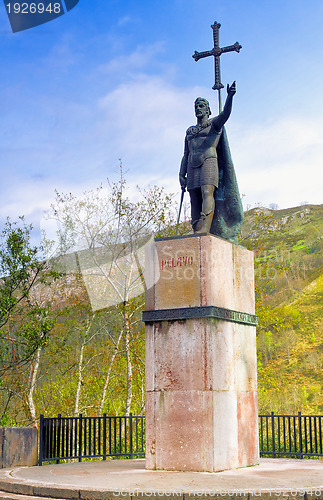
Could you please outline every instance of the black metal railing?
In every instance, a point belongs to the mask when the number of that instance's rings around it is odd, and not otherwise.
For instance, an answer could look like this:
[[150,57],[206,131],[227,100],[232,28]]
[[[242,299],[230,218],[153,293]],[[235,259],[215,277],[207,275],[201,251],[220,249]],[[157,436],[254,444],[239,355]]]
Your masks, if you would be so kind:
[[76,459],[80,460],[92,458],[101,458],[105,461],[107,457],[129,458],[145,456],[145,433],[144,416],[108,416],[104,415],[100,417],[85,417],[81,414],[77,417],[63,417],[59,415],[55,418],[46,418],[40,415],[39,452],[39,465],[46,461],[54,461],[58,463],[62,460]]
[[[45,418],[40,415],[40,432],[39,465],[46,461],[54,461],[58,463],[62,460],[100,458],[104,460],[109,457],[122,458],[145,457],[145,416],[117,416],[85,417],[80,414],[78,417],[67,417]],[[272,412],[268,415],[259,415],[259,441],[261,457],[289,457],[293,458],[318,457],[323,457],[323,438],[322,434],[323,416],[302,415],[299,411],[298,415],[276,415]]]
[[323,416],[311,415],[302,415],[299,411],[298,415],[275,415],[273,412],[269,415],[259,415],[259,434],[260,456],[282,457],[282,456],[295,458],[314,457],[323,457],[322,439]]

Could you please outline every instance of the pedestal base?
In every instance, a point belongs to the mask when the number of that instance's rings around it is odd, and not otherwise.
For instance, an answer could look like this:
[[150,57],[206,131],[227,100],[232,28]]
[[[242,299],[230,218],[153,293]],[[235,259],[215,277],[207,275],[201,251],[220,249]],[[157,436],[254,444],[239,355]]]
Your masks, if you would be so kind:
[[[155,251],[146,257],[152,262],[151,271],[160,277],[146,295],[146,468],[151,469],[203,471],[211,472],[258,464],[258,419],[256,377],[256,332],[252,317],[254,310],[253,256],[251,252],[211,235],[185,238],[157,240]],[[197,317],[199,311],[205,315],[205,310],[212,310],[212,305],[219,309],[218,317]],[[175,319],[162,319],[168,317],[175,301]],[[179,311],[184,311],[186,316],[194,316],[187,319],[178,319]],[[218,319],[221,315],[229,319]],[[149,321],[154,315],[155,321]]]

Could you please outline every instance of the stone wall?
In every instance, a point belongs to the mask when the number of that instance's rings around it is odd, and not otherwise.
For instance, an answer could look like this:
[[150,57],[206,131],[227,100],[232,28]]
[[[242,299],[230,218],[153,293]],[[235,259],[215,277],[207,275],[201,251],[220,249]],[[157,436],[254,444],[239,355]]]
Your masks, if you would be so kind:
[[33,466],[38,464],[38,430],[34,427],[0,427],[0,468],[7,468],[15,466]]

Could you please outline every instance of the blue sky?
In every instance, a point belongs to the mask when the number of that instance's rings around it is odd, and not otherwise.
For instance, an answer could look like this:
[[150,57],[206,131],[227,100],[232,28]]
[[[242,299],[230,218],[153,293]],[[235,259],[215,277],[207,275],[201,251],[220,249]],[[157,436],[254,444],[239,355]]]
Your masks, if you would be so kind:
[[230,45],[238,41],[243,47],[240,54],[232,53],[221,56],[222,83],[237,81],[237,93],[227,130],[240,188],[245,205],[277,203],[281,209],[296,206],[305,201],[317,204],[322,203],[323,131],[323,96],[322,87],[323,65],[323,0],[198,0],[80,0],[74,9],[55,20],[37,27],[13,34],[8,21],[4,5],[0,4],[1,81],[0,94],[0,141],[1,191],[0,220],[24,214],[36,227],[54,199],[54,190],[77,193],[97,186],[107,178],[115,179],[121,157],[130,185],[163,184],[168,191],[180,193],[178,171],[183,149],[185,130],[195,122],[193,102],[198,95],[210,99],[213,114],[217,113],[217,95],[211,88],[214,82],[213,61],[209,58],[195,62],[191,57],[194,52],[212,48],[212,22],[221,22],[220,46]]

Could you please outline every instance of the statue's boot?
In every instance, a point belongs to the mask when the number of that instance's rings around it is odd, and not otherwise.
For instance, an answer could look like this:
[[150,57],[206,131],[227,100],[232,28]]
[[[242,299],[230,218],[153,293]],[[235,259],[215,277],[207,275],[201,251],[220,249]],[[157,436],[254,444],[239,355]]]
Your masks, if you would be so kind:
[[194,233],[198,232],[200,229],[201,231],[203,219],[201,217],[200,219],[192,221],[192,226]]
[[201,213],[201,218],[199,221],[199,227],[195,232],[196,234],[205,233],[209,233],[210,231],[212,220],[213,220],[214,212],[210,212],[210,213],[206,215],[203,213]]

